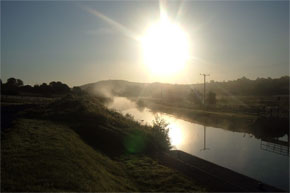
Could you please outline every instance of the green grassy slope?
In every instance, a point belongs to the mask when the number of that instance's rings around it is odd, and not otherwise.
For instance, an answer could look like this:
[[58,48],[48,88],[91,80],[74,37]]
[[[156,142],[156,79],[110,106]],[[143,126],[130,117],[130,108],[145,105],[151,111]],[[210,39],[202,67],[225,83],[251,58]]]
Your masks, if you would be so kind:
[[150,191],[155,192],[181,192],[188,191],[186,192],[199,191],[205,191],[205,189],[198,186],[193,182],[189,180],[178,172],[175,171],[169,168],[159,164],[158,162],[151,158],[143,155],[138,156],[125,156],[121,158],[121,160],[128,174],[132,180],[136,185],[141,192],[146,192]]
[[169,168],[162,166],[149,157],[150,152],[165,151],[160,147],[160,138],[156,137],[151,127],[141,125],[130,118],[106,109],[96,98],[76,97],[67,97],[49,104],[40,105],[18,110],[18,116],[12,116],[14,121],[2,132],[1,149],[1,191],[23,191],[27,192],[42,191],[64,191],[83,192],[110,191],[124,192],[133,191],[198,191],[203,190],[181,174]]
[[28,119],[21,119],[16,122],[15,128],[4,137],[2,143],[2,190],[5,191],[135,191],[136,189],[129,180],[124,170],[118,163],[113,161],[107,157],[96,151],[82,141],[78,135],[72,130],[66,126],[53,123],[48,121],[44,121]]
[[120,113],[109,110],[100,102],[98,98],[84,96],[84,97],[69,96],[59,100],[58,100],[50,104],[26,110],[23,114],[23,116],[31,118],[50,120],[64,124],[69,126],[77,132],[83,140],[91,146],[112,157],[125,153],[131,150],[135,149],[134,153],[159,151],[168,150],[169,146],[167,145],[168,140],[158,133],[154,132],[153,128],[149,126],[145,126],[135,121],[129,116],[124,116]]

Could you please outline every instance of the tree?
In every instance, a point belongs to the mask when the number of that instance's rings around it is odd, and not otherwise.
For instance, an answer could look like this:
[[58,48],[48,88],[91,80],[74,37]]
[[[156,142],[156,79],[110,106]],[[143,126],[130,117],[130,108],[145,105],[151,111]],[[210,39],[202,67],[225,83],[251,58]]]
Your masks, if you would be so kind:
[[70,92],[70,88],[65,84],[63,84],[63,83],[59,81],[58,82],[52,81],[54,82],[50,82],[49,85],[52,89],[53,92],[57,94],[62,94]]
[[7,80],[6,85],[11,88],[12,87],[18,87],[23,86],[24,83],[23,82],[21,79],[16,79],[12,77],[8,79]]
[[[21,82],[17,81],[15,78],[11,77],[12,78],[8,78],[6,84],[3,84],[3,94],[13,95],[17,95],[19,92],[19,87],[18,89],[19,85],[18,86],[19,82],[21,85]],[[23,85],[23,82],[22,83]]]
[[15,78],[11,77],[12,78],[8,78],[6,84],[8,87],[15,87],[17,84],[17,82]]
[[81,88],[77,86],[75,86],[72,88],[72,92],[75,94],[79,95],[83,94],[83,92]]
[[24,85],[23,81],[20,79],[16,79],[16,86],[19,87]]
[[20,89],[20,91],[24,92],[29,93],[33,92],[33,87],[29,85],[24,85],[26,86],[21,86]]
[[189,100],[195,104],[197,105],[201,105],[202,103],[202,96],[201,92],[200,92],[196,89],[193,90],[192,88],[189,94]]
[[207,103],[211,105],[216,105],[216,93],[210,91],[207,96]]
[[52,90],[50,86],[45,83],[43,83],[39,86],[39,90],[40,94],[41,94],[45,96],[50,96],[51,92],[51,90]]
[[36,83],[33,87],[33,92],[38,93],[40,92],[40,86],[37,84]]

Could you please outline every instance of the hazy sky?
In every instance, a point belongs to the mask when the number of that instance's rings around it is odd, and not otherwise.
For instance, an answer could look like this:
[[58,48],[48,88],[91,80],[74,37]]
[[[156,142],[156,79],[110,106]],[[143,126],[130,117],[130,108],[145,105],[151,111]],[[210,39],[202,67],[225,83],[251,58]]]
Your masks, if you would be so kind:
[[289,1],[274,2],[266,1],[205,1],[175,1],[167,2],[167,12],[172,19],[176,18],[178,22],[189,36],[189,43],[191,47],[191,55],[199,59],[187,63],[185,69],[174,75],[163,78],[151,76],[142,59],[142,46],[116,25],[92,14],[83,7],[88,7],[101,13],[134,34],[142,35],[150,24],[159,19],[159,1],[93,1],[89,2],[79,1],[65,1],[61,2],[49,1],[5,2],[1,1],[1,78],[4,82],[9,77],[21,78],[26,84],[32,84],[59,80],[72,86],[109,79],[121,79],[139,82],[150,82],[159,81],[175,83],[190,83],[203,82],[200,73],[211,73],[210,79],[218,81],[237,79],[243,76],[253,79],[260,77],[278,77],[289,74]]

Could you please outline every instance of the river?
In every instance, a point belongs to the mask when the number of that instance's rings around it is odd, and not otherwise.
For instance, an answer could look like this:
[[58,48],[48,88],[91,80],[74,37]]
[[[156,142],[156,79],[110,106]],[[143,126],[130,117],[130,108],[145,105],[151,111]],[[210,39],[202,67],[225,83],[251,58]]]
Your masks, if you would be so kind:
[[[115,97],[109,108],[114,109],[123,114],[131,114],[138,121],[144,124],[151,124],[157,114],[167,122],[169,123],[169,136],[173,149],[178,149],[219,165],[261,181],[274,186],[289,191],[289,157],[287,154],[288,146],[284,146],[274,141],[264,141],[260,139],[256,139],[252,134],[230,131],[221,128],[209,127],[183,120],[172,115],[160,112],[153,112],[147,108],[139,108],[134,102],[122,97]],[[286,135],[281,138],[275,140],[283,141],[288,141],[288,136]]]

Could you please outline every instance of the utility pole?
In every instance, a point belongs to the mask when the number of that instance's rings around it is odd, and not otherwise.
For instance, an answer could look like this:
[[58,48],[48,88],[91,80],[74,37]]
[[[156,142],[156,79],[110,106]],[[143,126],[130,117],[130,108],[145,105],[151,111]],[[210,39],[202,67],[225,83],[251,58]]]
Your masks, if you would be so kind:
[[203,103],[205,106],[205,102],[206,88],[206,76],[210,76],[210,74],[200,74],[200,75],[204,76],[204,92]]

